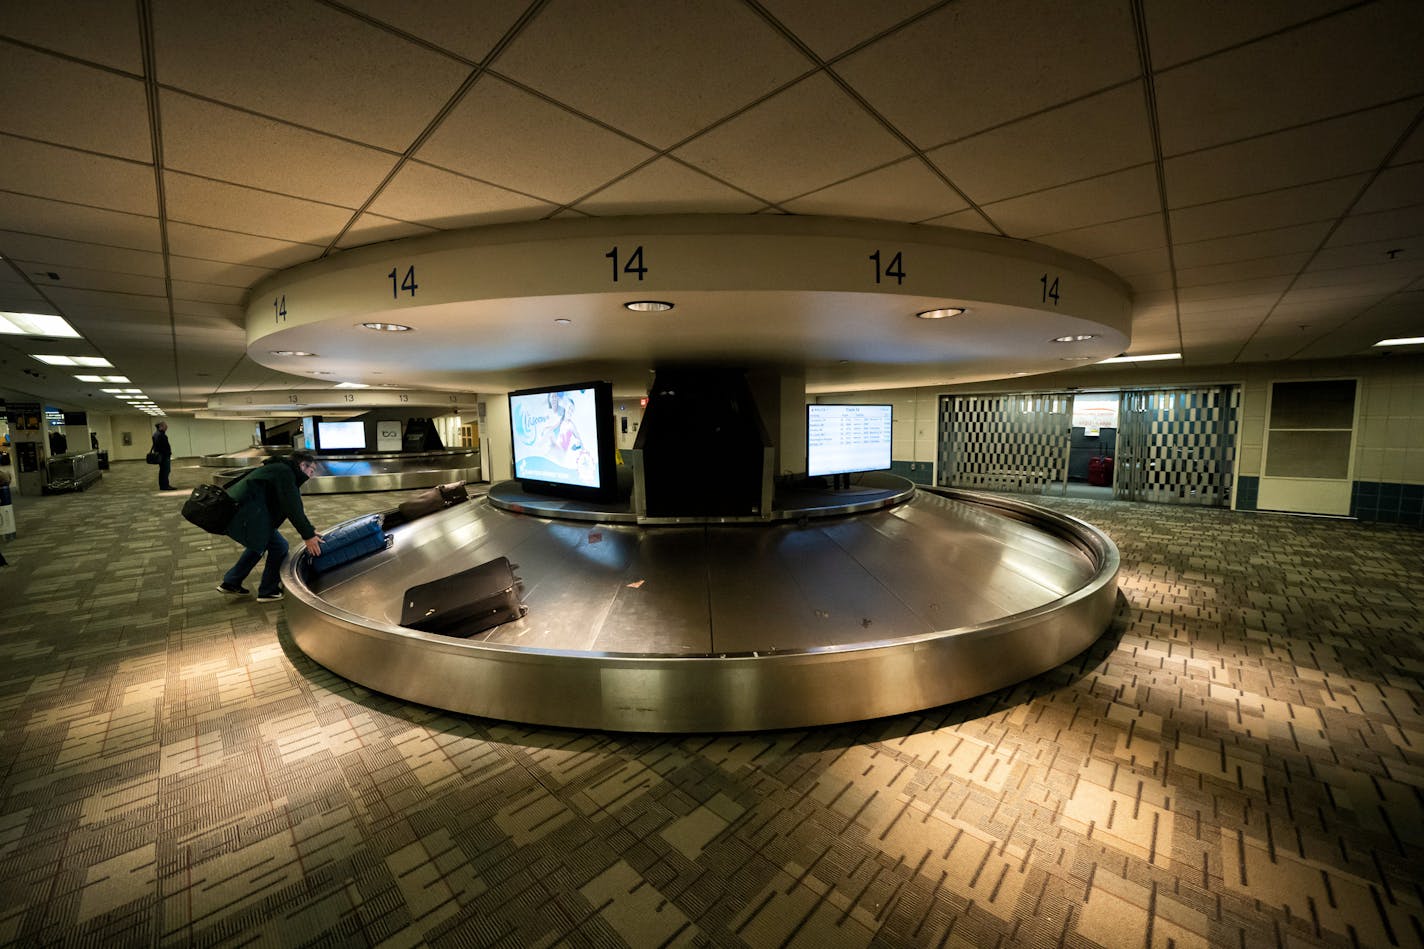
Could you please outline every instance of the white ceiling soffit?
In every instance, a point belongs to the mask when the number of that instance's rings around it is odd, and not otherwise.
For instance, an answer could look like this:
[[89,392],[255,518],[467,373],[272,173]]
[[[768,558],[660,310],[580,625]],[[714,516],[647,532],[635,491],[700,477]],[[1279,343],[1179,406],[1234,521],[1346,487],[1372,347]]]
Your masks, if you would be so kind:
[[[79,348],[0,335],[0,391],[85,406],[96,388],[30,358],[39,351],[102,354],[168,411],[197,411],[214,395],[351,381],[390,370],[390,340],[342,355],[338,375],[315,377],[247,350],[252,288],[282,271],[380,242],[518,222],[676,214],[874,218],[932,231],[954,229],[1037,243],[1100,263],[1134,292],[1129,353],[1182,351],[1184,367],[1364,354],[1379,337],[1417,335],[1424,303],[1424,71],[1417,66],[1424,5],[1412,0],[1322,0],[1285,4],[1182,4],[1163,0],[1083,5],[1024,0],[901,0],[837,7],[801,0],[570,3],[548,0],[405,6],[367,0],[221,4],[96,2],[68,17],[41,0],[8,0],[0,39],[0,310],[64,315],[86,340]],[[831,352],[851,311],[844,299],[794,289],[756,296],[725,289],[700,345],[773,361],[797,354],[824,386],[855,388],[1002,375],[1021,370],[989,355],[927,349],[918,366],[883,345]],[[433,355],[412,347],[400,381],[443,391],[544,373],[592,377],[607,366],[600,344],[572,345],[573,333],[540,328],[520,356],[506,339],[459,339],[472,364],[428,370]],[[611,370],[657,355],[659,331],[623,352]],[[508,304],[525,319],[559,290],[551,285]],[[747,341],[747,321],[722,318],[751,312],[784,335]],[[482,342],[504,350],[509,373],[478,369]],[[1343,49],[1365,69],[1330,69]]]

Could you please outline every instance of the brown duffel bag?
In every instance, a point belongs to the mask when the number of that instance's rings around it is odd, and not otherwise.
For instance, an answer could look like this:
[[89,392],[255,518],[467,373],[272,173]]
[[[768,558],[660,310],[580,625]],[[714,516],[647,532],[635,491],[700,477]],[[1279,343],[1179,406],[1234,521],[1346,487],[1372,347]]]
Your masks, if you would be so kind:
[[458,481],[433,487],[399,504],[394,517],[388,517],[382,522],[386,528],[437,512],[455,504],[468,500],[468,494],[465,481]]

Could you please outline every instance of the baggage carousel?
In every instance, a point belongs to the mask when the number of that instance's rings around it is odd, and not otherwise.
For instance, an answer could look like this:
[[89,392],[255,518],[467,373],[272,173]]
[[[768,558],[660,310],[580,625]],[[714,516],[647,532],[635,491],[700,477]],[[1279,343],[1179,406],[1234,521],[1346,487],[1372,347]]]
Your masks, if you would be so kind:
[[[828,724],[898,714],[973,697],[1050,670],[1085,649],[1107,628],[1115,607],[1119,554],[1110,539],[1090,525],[1016,499],[914,485],[891,475],[876,475],[848,490],[788,492],[766,520],[691,519],[642,524],[625,507],[541,498],[503,482],[484,496],[392,528],[389,548],[317,577],[301,551],[283,567],[288,625],[299,649],[337,674],[381,693],[451,711],[540,725],[658,733],[747,731]],[[404,590],[500,556],[518,563],[527,613],[523,618],[465,638],[418,631],[398,625]]]
[[[422,488],[457,481],[479,481],[482,475],[479,449],[446,449],[438,451],[412,453],[350,454],[316,454],[316,472],[301,488],[305,494],[354,493]],[[290,452],[253,449],[245,452],[206,456],[202,460],[202,466],[223,468],[210,476],[211,483],[224,487],[270,457]]]

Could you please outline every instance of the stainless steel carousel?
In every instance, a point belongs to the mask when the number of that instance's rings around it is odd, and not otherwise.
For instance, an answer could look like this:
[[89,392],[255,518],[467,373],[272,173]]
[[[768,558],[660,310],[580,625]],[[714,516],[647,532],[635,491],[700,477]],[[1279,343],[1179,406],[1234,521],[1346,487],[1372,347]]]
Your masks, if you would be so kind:
[[[541,725],[642,732],[720,732],[798,727],[873,718],[960,701],[1047,671],[1082,651],[1104,631],[1114,610],[1120,558],[1110,539],[1090,525],[1018,500],[948,489],[925,488],[885,473],[866,476],[852,489],[786,493],[769,516],[755,520],[678,518],[651,522],[622,507],[542,498],[503,482],[484,496],[393,528],[388,549],[316,577],[303,552],[284,565],[288,622],[296,644],[313,659],[352,681],[399,698],[453,711]],[[521,619],[466,638],[418,631],[398,625],[404,590],[500,556],[518,563],[527,614]]]
[[[316,472],[302,488],[305,494],[350,493],[424,488],[455,481],[478,481],[482,474],[479,449],[469,448],[405,453],[317,454]],[[203,456],[202,466],[220,468],[210,476],[213,483],[225,486],[270,457],[289,451],[253,448],[242,452]]]

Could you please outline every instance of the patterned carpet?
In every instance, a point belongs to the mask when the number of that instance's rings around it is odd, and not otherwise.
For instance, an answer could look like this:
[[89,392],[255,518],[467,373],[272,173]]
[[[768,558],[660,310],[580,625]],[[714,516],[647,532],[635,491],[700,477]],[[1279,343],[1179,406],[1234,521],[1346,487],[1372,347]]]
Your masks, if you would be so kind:
[[[1122,549],[1122,603],[1113,627],[1081,658],[1015,688],[923,713],[838,727],[760,734],[678,737],[578,733],[449,715],[368,692],[326,672],[292,648],[279,605],[226,600],[212,589],[238,548],[188,526],[176,516],[185,492],[157,494],[152,468],[121,462],[85,493],[16,500],[19,538],[0,547],[13,565],[0,569],[0,880],[0,942],[19,945],[166,946],[960,946],[1424,946],[1424,532],[1407,528],[1079,499],[1045,502],[1104,528]],[[306,507],[319,527],[396,504],[406,493],[312,496]],[[178,466],[174,483],[193,486],[200,470]]]

